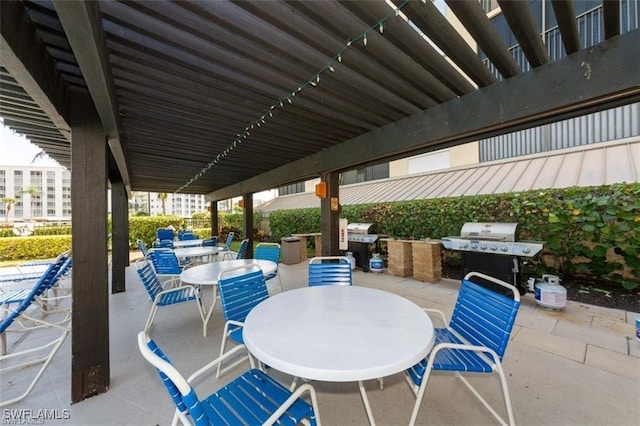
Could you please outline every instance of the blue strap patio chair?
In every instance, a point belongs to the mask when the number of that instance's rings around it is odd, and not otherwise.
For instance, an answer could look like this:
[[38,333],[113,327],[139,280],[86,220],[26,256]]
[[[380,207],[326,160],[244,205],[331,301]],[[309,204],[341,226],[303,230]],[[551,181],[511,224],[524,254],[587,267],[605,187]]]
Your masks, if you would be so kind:
[[[410,425],[415,423],[431,372],[435,371],[452,373],[461,380],[500,423],[514,425],[514,418],[506,378],[501,362],[505,352],[520,304],[520,293],[514,286],[492,277],[476,272],[471,272],[464,277],[449,325],[445,328],[435,328],[435,344],[428,357],[407,371],[406,378],[416,397],[414,408],[411,416]],[[490,374],[495,372],[499,375],[507,416],[507,422],[496,411],[463,376],[470,373],[481,374]],[[481,286],[471,281],[474,276],[493,282],[508,289],[513,298]],[[446,325],[446,318],[442,312],[434,309],[424,309],[440,316]]]
[[[274,262],[277,266],[280,261],[281,246],[277,243],[258,243],[255,248],[254,257],[255,259],[268,260]],[[281,288],[281,292],[284,292],[282,281],[278,273],[278,269],[276,266],[276,270],[273,273],[269,274],[264,278],[268,281],[277,277]]]
[[174,249],[174,245],[172,240],[160,240],[157,242],[153,243],[153,248],[156,249]]
[[175,238],[174,230],[170,228],[158,228],[156,231],[156,239],[158,242],[164,240],[173,241]]
[[[35,376],[22,394],[15,396],[2,392],[3,398],[8,397],[0,402],[0,408],[22,401],[36,385],[69,333],[71,325],[71,314],[70,309],[64,311],[59,318],[55,319],[53,313],[43,313],[40,305],[36,303],[37,298],[43,295],[60,276],[59,272],[67,260],[67,256],[60,256],[47,270],[23,298],[7,298],[0,307],[3,312],[2,320],[0,324],[0,336],[2,343],[0,359],[0,376],[4,377],[12,372],[17,371],[22,378],[27,372],[27,368],[33,366],[42,364]],[[59,334],[47,333],[46,337],[37,335],[35,346],[29,345],[27,337],[33,332],[42,329],[57,330]],[[8,332],[13,332],[23,334],[18,341],[20,346],[14,345],[9,351],[6,336]],[[20,349],[25,345],[30,346],[25,349]]]
[[246,255],[247,248],[249,243],[249,239],[245,239],[241,241],[240,245],[236,254],[236,259],[245,259]]
[[180,263],[174,252],[170,250],[152,250],[149,254],[148,258],[151,262],[153,269],[160,279],[164,282],[172,280],[174,284],[180,284],[175,282],[175,279],[179,277],[183,270],[183,266]]
[[205,318],[204,309],[200,295],[200,291],[196,287],[189,285],[178,285],[171,288],[172,283],[168,282],[163,285],[159,280],[149,261],[144,259],[140,259],[135,263],[138,275],[147,292],[149,297],[152,302],[152,307],[145,325],[144,331],[148,333],[151,328],[159,307],[162,307],[184,303],[192,302],[196,304],[201,319],[204,325]]
[[[242,328],[247,315],[255,306],[269,297],[263,272],[258,264],[248,265],[225,269],[219,274],[218,283],[218,290],[221,302],[225,323],[220,351],[220,357],[224,354],[226,343],[228,338],[239,344],[243,344]],[[231,365],[228,369],[235,367],[241,360]],[[219,364],[216,378],[220,375],[220,368]]]
[[214,236],[207,239],[204,239],[202,243],[202,246],[208,246],[217,247],[218,245],[218,238],[215,236]]
[[[38,280],[33,280],[29,283],[24,282],[18,282],[20,288],[12,288],[4,290],[0,289],[0,310],[7,311],[10,305],[20,303],[29,298],[33,300],[31,305],[40,307],[44,313],[51,313],[58,309],[52,309],[50,304],[54,302],[57,307],[61,300],[70,297],[70,289],[63,289],[63,295],[59,296],[57,291],[62,290],[61,281],[65,279],[70,275],[73,260],[64,253],[57,258],[55,262],[50,262],[47,270],[38,277]],[[5,337],[3,334],[2,339],[3,348],[1,353],[5,353]],[[53,275],[44,276],[51,273],[51,266],[55,269]],[[31,294],[35,285],[38,288],[35,294]],[[53,297],[47,294],[50,289],[53,293]],[[46,281],[41,281],[44,277]],[[30,284],[28,288],[24,286]],[[69,307],[64,309],[68,311]]]
[[139,240],[136,241],[138,242],[136,242],[139,249],[145,258],[148,257],[149,253],[149,251],[146,245],[143,241]]
[[[214,236],[203,240],[202,245],[204,247],[218,247],[218,240],[217,236]],[[214,260],[218,254],[219,253],[215,253],[215,254],[209,256],[208,261],[210,262]]]
[[186,231],[180,234],[179,235],[179,240],[182,241],[186,241],[195,240],[199,239],[197,235],[192,232],[188,231]]
[[[194,384],[206,377],[224,360],[237,356],[239,352],[246,351],[244,345],[237,346],[223,356],[214,360],[201,368],[187,379],[177,370],[158,345],[142,331],[138,335],[138,345],[140,353],[156,369],[176,407],[176,411],[172,424],[177,424],[179,419],[183,425],[207,426],[214,425],[296,425],[301,423],[320,426],[320,421],[316,394],[314,388],[308,384],[301,386],[293,392],[260,370],[255,368],[252,361],[250,370],[235,378],[205,398],[200,398],[196,392]],[[311,404],[301,397],[308,393]]]
[[230,255],[231,257],[230,251],[231,245],[233,241],[234,236],[234,232],[229,232],[226,239],[225,243],[220,247],[220,252],[224,252],[223,259],[228,259]]
[[308,267],[308,286],[334,285],[352,285],[352,277],[351,264],[348,258],[344,256],[326,256],[322,257],[315,257],[309,260]]

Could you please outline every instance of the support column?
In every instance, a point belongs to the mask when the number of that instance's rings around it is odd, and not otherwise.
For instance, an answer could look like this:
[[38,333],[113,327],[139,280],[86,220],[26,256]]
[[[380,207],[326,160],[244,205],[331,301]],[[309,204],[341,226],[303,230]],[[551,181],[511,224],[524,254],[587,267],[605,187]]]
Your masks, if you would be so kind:
[[107,251],[107,143],[103,128],[90,97],[83,93],[72,92],[70,121],[72,137],[71,150],[72,167],[71,190],[72,213],[73,297],[72,312],[71,401],[75,403],[108,390],[110,378],[109,351],[109,329]]
[[219,236],[219,224],[218,211],[217,207],[218,205],[217,201],[211,201],[209,211],[210,209],[211,231],[211,236]]
[[327,197],[321,200],[321,228],[322,234],[321,238],[322,252],[322,256],[334,256],[339,255],[339,219],[341,210],[339,200],[339,172],[330,172],[322,175],[322,181],[326,182],[327,186]]
[[112,236],[111,240],[112,250],[111,285],[111,293],[117,293],[126,291],[125,280],[125,269],[129,264],[129,233],[128,210],[128,200],[125,186],[119,175],[111,179],[112,230]]
[[249,240],[245,257],[250,259],[253,258],[253,196],[252,192],[247,194],[243,194],[243,203],[244,207],[243,218],[243,228],[244,238],[248,238]]

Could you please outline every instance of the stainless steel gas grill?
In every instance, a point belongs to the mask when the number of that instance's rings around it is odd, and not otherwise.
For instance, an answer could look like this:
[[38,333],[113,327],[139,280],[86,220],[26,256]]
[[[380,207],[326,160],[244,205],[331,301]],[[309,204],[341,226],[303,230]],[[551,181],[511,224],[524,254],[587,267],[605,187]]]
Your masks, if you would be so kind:
[[[461,251],[463,275],[473,271],[481,272],[512,284],[523,294],[526,292],[526,287],[522,281],[523,258],[529,258],[534,256],[542,250],[544,243],[539,241],[518,241],[516,232],[518,223],[484,223],[470,222],[464,224],[461,230],[460,236],[445,237],[441,239],[445,248],[452,250]],[[498,292],[499,287],[490,282],[476,278],[477,283]]]
[[369,249],[372,244],[375,244],[374,252],[379,252],[379,235],[376,234],[377,228],[375,224],[369,223],[349,223],[347,226],[347,231],[348,251],[352,252],[357,266],[362,267],[368,267]]

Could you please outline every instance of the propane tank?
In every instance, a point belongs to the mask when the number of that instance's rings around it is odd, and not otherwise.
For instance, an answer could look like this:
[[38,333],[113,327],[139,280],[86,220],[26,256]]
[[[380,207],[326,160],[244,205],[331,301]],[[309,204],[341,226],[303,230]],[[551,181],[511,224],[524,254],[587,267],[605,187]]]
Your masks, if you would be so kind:
[[378,253],[374,253],[372,258],[370,259],[369,264],[370,271],[373,272],[379,273],[383,271],[384,266],[383,264],[383,260]]
[[544,274],[541,280],[531,277],[528,281],[529,291],[534,292],[536,303],[543,308],[556,311],[561,310],[566,307],[567,293],[567,289],[559,284],[560,280],[558,276],[548,274]]
[[345,254],[351,265],[351,269],[352,271],[355,270],[356,264],[354,256],[353,258],[353,253],[349,251],[348,250]]

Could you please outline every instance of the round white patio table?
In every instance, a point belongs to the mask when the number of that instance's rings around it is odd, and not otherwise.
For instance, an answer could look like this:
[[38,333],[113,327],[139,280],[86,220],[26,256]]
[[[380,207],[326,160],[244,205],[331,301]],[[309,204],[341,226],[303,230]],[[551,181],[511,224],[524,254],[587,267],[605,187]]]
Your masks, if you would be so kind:
[[225,260],[214,262],[204,264],[185,269],[180,275],[181,281],[188,284],[207,286],[212,286],[213,299],[207,313],[203,326],[203,336],[207,337],[207,326],[214,309],[217,301],[218,285],[218,278],[221,272],[227,269],[242,266],[248,266],[254,264],[258,264],[265,276],[275,272],[277,268],[277,264],[271,261],[255,259],[238,259],[234,260]]
[[201,258],[207,256],[212,256],[217,254],[222,249],[218,247],[208,246],[196,246],[196,247],[174,248],[174,253],[178,259],[195,258]]
[[312,380],[341,382],[358,381],[365,408],[371,424],[375,424],[363,384],[364,380],[380,378],[401,372],[425,358],[433,346],[435,337],[433,325],[425,311],[414,303],[398,295],[380,290],[355,286],[317,286],[296,289],[278,294],[262,302],[250,311],[244,323],[243,334],[244,343],[250,352],[264,364],[294,376]]
[[180,248],[189,247],[202,246],[202,244],[204,240],[202,239],[195,239],[193,240],[185,240],[173,241],[173,244],[174,248]]

